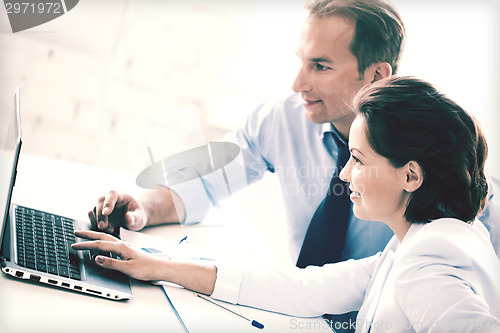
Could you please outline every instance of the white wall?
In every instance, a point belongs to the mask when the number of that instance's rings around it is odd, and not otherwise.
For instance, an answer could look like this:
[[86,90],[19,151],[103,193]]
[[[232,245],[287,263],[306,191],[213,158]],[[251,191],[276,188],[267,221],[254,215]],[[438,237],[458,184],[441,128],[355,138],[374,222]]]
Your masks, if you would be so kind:
[[474,1],[456,0],[422,0],[418,1],[394,0],[404,19],[407,29],[407,43],[400,74],[417,75],[435,84],[467,110],[478,118],[486,134],[490,149],[488,168],[500,176],[500,137],[497,129],[500,124],[499,106],[500,100],[500,2],[495,0],[478,0]]
[[[0,10],[0,106],[2,112],[8,109],[15,87],[21,86],[24,127],[25,152],[127,170],[132,170],[128,142],[131,133],[152,118],[170,116],[175,120],[181,108],[194,104],[199,113],[199,123],[191,128],[187,125],[176,128],[182,134],[202,128],[201,137],[207,140],[216,140],[226,131],[241,125],[247,113],[261,102],[274,96],[288,93],[297,68],[297,61],[294,53],[298,34],[305,14],[302,8],[302,0],[285,1],[275,0],[208,1],[196,0],[179,1],[129,0],[82,0],[74,9],[58,19],[27,31],[14,34],[10,32],[5,12]],[[500,74],[499,4],[494,0],[461,1],[457,0],[394,0],[408,27],[408,41],[401,68],[401,74],[418,75],[435,83],[479,118],[484,127],[491,147],[489,164],[493,170],[500,170],[499,144],[496,127],[499,122],[497,110]]]

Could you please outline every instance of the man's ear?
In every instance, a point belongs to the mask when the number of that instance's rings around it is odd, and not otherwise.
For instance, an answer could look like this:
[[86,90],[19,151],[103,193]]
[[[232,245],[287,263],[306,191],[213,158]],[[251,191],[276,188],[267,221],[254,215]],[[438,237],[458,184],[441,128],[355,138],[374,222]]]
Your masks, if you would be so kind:
[[371,83],[382,79],[388,77],[392,74],[392,68],[390,64],[386,62],[378,62],[369,67],[373,66],[372,71],[373,69],[373,79]]
[[424,172],[419,163],[415,161],[409,161],[406,165],[401,168],[402,172],[403,188],[406,192],[413,192],[417,190],[422,185],[424,178]]

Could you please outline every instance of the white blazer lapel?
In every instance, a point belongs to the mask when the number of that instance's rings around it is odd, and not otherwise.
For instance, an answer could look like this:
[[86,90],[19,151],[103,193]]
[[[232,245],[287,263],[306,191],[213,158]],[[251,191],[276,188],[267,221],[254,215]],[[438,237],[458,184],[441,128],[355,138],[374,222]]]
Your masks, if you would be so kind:
[[393,250],[388,250],[385,256],[382,260],[379,268],[375,270],[373,282],[369,288],[365,297],[364,304],[367,308],[365,309],[361,309],[359,315],[358,314],[357,327],[361,325],[359,332],[365,333],[369,332],[371,325],[373,321],[381,294],[388,276],[392,268],[395,258],[395,254]]

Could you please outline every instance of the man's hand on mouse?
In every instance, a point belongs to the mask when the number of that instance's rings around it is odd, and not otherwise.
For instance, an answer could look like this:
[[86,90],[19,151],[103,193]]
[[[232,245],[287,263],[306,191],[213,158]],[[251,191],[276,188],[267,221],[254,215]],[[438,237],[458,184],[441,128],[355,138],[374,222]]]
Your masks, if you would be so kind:
[[120,227],[136,231],[143,229],[147,222],[147,215],[142,205],[133,197],[127,194],[120,194],[115,191],[110,191],[107,195],[99,198],[96,205],[88,214],[92,226],[92,230],[102,231],[113,235],[119,237],[119,231]]

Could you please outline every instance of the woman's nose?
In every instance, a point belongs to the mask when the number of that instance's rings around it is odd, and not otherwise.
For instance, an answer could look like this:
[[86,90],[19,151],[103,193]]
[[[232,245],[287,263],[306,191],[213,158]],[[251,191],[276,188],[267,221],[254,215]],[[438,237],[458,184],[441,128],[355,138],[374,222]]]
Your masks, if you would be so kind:
[[341,173],[340,171],[339,177],[342,181],[346,182],[350,182],[351,170],[351,163],[350,163],[352,158],[349,158],[349,159],[345,165],[341,168]]

